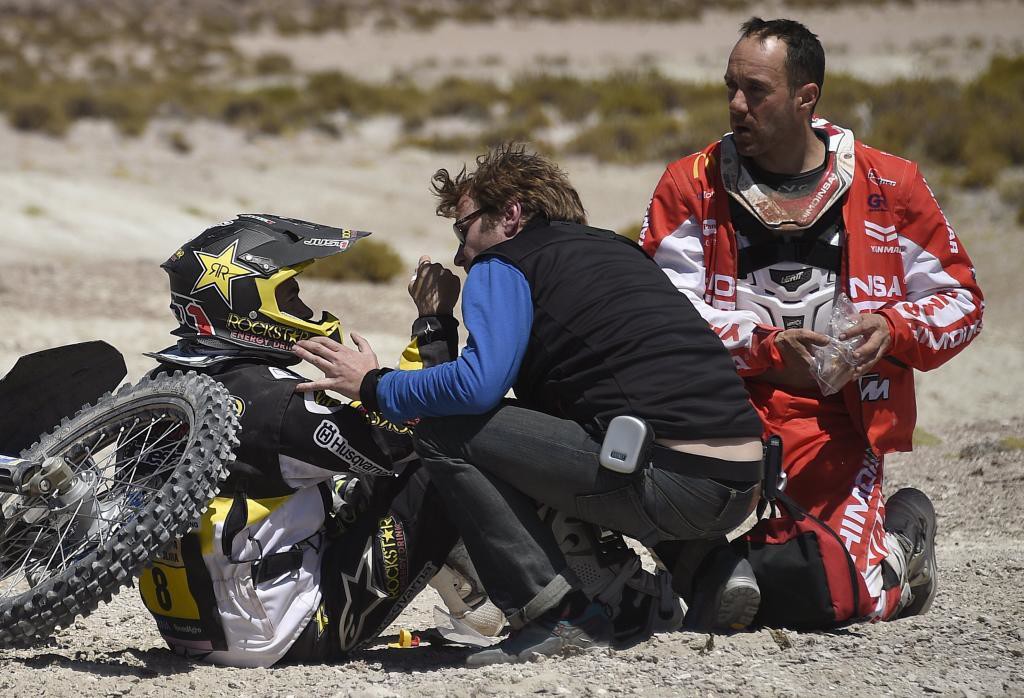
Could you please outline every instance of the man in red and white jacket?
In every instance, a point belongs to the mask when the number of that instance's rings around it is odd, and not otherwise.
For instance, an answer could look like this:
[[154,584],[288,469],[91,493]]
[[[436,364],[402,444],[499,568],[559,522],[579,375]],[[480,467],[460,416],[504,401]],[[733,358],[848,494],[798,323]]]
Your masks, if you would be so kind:
[[[856,142],[851,132],[812,116],[824,78],[824,53],[816,36],[796,21],[754,19],[744,24],[725,73],[732,132],[703,150],[670,164],[656,188],[641,232],[641,244],[717,332],[730,351],[768,433],[783,436],[788,494],[839,534],[862,576],[865,600],[852,617],[888,618],[926,612],[935,593],[934,511],[925,494],[909,488],[890,497],[888,517],[881,493],[884,453],[910,450],[916,417],[913,370],[932,370],[960,352],[979,333],[984,305],[969,256],[914,163]],[[847,381],[838,394],[824,396],[813,376],[812,349],[828,343],[826,331],[833,303],[842,291],[862,315],[845,337],[863,336]]]

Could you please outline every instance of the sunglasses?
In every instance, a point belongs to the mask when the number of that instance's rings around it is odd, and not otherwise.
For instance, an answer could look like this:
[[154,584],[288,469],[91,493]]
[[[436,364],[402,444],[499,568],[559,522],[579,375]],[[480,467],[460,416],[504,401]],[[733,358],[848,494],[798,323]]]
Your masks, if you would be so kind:
[[480,208],[453,222],[453,230],[456,237],[461,245],[465,245],[466,241],[466,236],[469,228],[474,220],[484,213],[484,209]]

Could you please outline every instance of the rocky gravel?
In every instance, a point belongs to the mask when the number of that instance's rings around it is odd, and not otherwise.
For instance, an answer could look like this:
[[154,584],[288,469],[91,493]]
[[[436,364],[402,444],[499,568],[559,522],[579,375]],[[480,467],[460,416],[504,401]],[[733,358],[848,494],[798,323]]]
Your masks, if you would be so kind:
[[1024,694],[1024,586],[1019,582],[1024,575],[1024,418],[951,425],[940,443],[886,459],[887,492],[912,484],[925,490],[935,499],[939,517],[938,557],[941,571],[939,593],[929,615],[886,623],[853,625],[827,633],[766,629],[725,636],[678,632],[661,635],[624,652],[607,650],[516,665],[471,669],[462,666],[466,650],[425,646],[409,649],[388,649],[400,627],[423,631],[431,624],[431,607],[439,602],[432,589],[422,594],[375,645],[343,664],[252,669],[219,668],[181,660],[166,650],[134,590],[125,590],[115,600],[37,649],[0,651],[0,694],[26,696],[172,696],[177,694],[257,696],[346,696],[374,698],[393,696],[662,696],[718,694],[800,696],[840,692],[849,696],[904,695],[971,696]]

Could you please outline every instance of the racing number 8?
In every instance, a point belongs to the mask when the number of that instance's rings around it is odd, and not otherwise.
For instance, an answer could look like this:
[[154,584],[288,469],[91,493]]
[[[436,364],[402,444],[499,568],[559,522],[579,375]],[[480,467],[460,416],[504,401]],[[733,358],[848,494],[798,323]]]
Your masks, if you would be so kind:
[[157,602],[163,610],[168,611],[172,608],[172,598],[168,586],[168,580],[163,570],[157,566],[152,567],[152,573],[154,584],[154,589]]

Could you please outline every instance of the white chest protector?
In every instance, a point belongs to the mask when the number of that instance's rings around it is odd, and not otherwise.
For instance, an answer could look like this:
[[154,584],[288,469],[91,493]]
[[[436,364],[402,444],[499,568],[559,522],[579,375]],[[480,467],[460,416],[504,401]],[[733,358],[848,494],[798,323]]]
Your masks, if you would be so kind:
[[842,242],[842,200],[852,180],[854,163],[852,135],[840,134],[821,139],[826,143],[826,159],[818,175],[797,185],[784,182],[771,185],[752,176],[730,138],[724,139],[722,173],[737,234],[740,273],[737,279],[736,309],[755,313],[762,323],[784,329],[803,328],[826,333],[835,295]]
[[[785,329],[800,328],[810,329],[820,333],[826,332],[836,290],[836,273],[797,262],[778,262],[771,266],[757,270],[746,276],[737,279],[736,298],[736,309],[756,313],[763,324]],[[746,242],[742,235],[737,237],[741,247]]]

